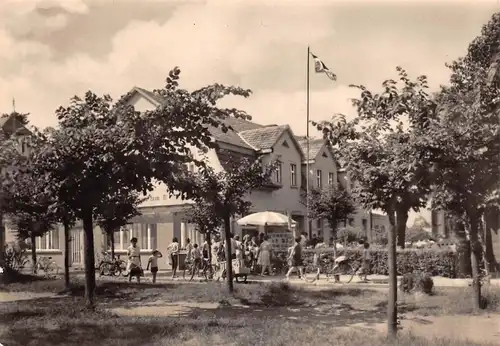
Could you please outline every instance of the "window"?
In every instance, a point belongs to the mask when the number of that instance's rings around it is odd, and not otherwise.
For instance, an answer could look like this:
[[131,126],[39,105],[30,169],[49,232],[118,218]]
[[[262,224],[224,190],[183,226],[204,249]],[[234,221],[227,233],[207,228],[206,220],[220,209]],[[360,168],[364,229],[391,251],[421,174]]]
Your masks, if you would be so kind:
[[334,180],[334,174],[333,172],[329,172],[328,175],[328,184],[329,186],[333,186],[335,181]]
[[297,185],[297,165],[295,164],[290,164],[290,184],[292,187],[296,187]]
[[349,226],[352,226],[350,227],[354,226],[354,219],[353,218],[349,218],[349,220],[348,218]]
[[287,148],[289,148],[289,146],[286,140],[284,141],[283,141],[282,145]]
[[276,183],[281,184],[282,182],[282,166],[281,162],[278,162],[274,173],[274,179]]
[[134,225],[129,225],[123,228],[119,231],[115,232],[114,239],[114,244],[115,250],[126,250],[130,246],[130,242],[131,238],[136,237],[138,240],[138,244],[141,250],[153,250],[157,248],[157,224],[132,224]]
[[362,219],[362,226],[365,233],[366,233],[368,228],[367,225],[367,219]]
[[318,188],[322,188],[322,172],[321,170],[317,170],[316,172],[317,186]]
[[46,233],[41,237],[37,237],[36,240],[36,249],[39,250],[59,250],[59,231],[57,228]]
[[316,224],[317,228],[321,228],[322,222],[322,220],[321,219],[317,219],[316,221],[317,225]]

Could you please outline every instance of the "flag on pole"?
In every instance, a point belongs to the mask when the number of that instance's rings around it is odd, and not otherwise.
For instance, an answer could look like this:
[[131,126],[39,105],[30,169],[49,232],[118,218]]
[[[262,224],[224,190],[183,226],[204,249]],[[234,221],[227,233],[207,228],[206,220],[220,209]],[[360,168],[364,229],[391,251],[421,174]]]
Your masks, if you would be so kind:
[[335,81],[337,80],[337,76],[320,60],[317,56],[312,53],[311,54],[312,58],[313,57],[315,64],[315,72],[318,73],[325,73],[330,80]]

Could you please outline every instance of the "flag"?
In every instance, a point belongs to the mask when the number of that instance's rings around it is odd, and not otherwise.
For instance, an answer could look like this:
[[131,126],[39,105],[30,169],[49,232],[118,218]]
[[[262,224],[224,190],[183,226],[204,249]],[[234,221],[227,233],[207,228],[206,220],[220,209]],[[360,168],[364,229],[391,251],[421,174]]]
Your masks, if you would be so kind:
[[325,73],[330,80],[335,81],[337,80],[337,76],[320,60],[317,56],[312,53],[311,54],[312,58],[313,57],[315,65],[315,72],[318,73]]

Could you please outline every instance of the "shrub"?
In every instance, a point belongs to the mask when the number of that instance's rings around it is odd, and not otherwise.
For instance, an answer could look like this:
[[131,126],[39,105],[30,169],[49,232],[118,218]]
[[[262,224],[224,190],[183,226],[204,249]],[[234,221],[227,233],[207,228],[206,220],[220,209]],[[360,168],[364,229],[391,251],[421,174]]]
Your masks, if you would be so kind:
[[25,267],[29,260],[26,251],[26,247],[20,242],[13,242],[6,244],[3,251],[4,261],[2,268],[2,282],[10,282],[19,275],[21,270]]
[[[397,251],[397,269],[398,275],[402,275],[406,273],[422,272],[427,273],[431,276],[440,276],[452,278],[456,278],[456,265],[457,253],[449,249],[403,249]],[[386,248],[374,246],[370,247],[372,260],[371,267],[371,273],[379,275],[388,275],[387,254]],[[355,248],[348,248],[338,249],[337,255],[344,255],[350,258],[354,265],[358,267],[361,263],[362,253],[362,248],[357,247]],[[332,268],[334,263],[333,249],[329,248],[321,250],[323,260],[321,264],[323,272]],[[304,250],[304,266],[312,266],[313,262],[313,256],[316,250]],[[282,266],[287,267],[286,262]]]
[[403,275],[400,284],[400,291],[407,293],[416,292],[420,292],[428,294],[431,294],[434,286],[433,280],[431,276],[427,274],[423,273],[407,273]]

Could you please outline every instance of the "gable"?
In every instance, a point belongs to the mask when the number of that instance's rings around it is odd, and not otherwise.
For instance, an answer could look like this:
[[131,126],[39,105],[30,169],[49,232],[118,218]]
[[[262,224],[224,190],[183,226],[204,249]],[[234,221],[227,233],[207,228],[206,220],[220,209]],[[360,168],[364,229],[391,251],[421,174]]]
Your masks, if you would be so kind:
[[134,106],[135,110],[142,113],[147,111],[154,110],[157,106],[158,108],[158,104],[153,103],[153,101],[148,99],[142,95],[138,92],[135,91],[130,97],[129,101],[128,99],[128,104]]
[[[294,149],[301,158],[302,158],[303,154],[302,149],[295,139],[295,137],[289,127],[287,125],[287,127],[280,135],[276,140],[273,146],[272,147],[273,151],[277,151],[279,146],[285,150],[289,150]],[[288,145],[284,145],[285,142]]]

